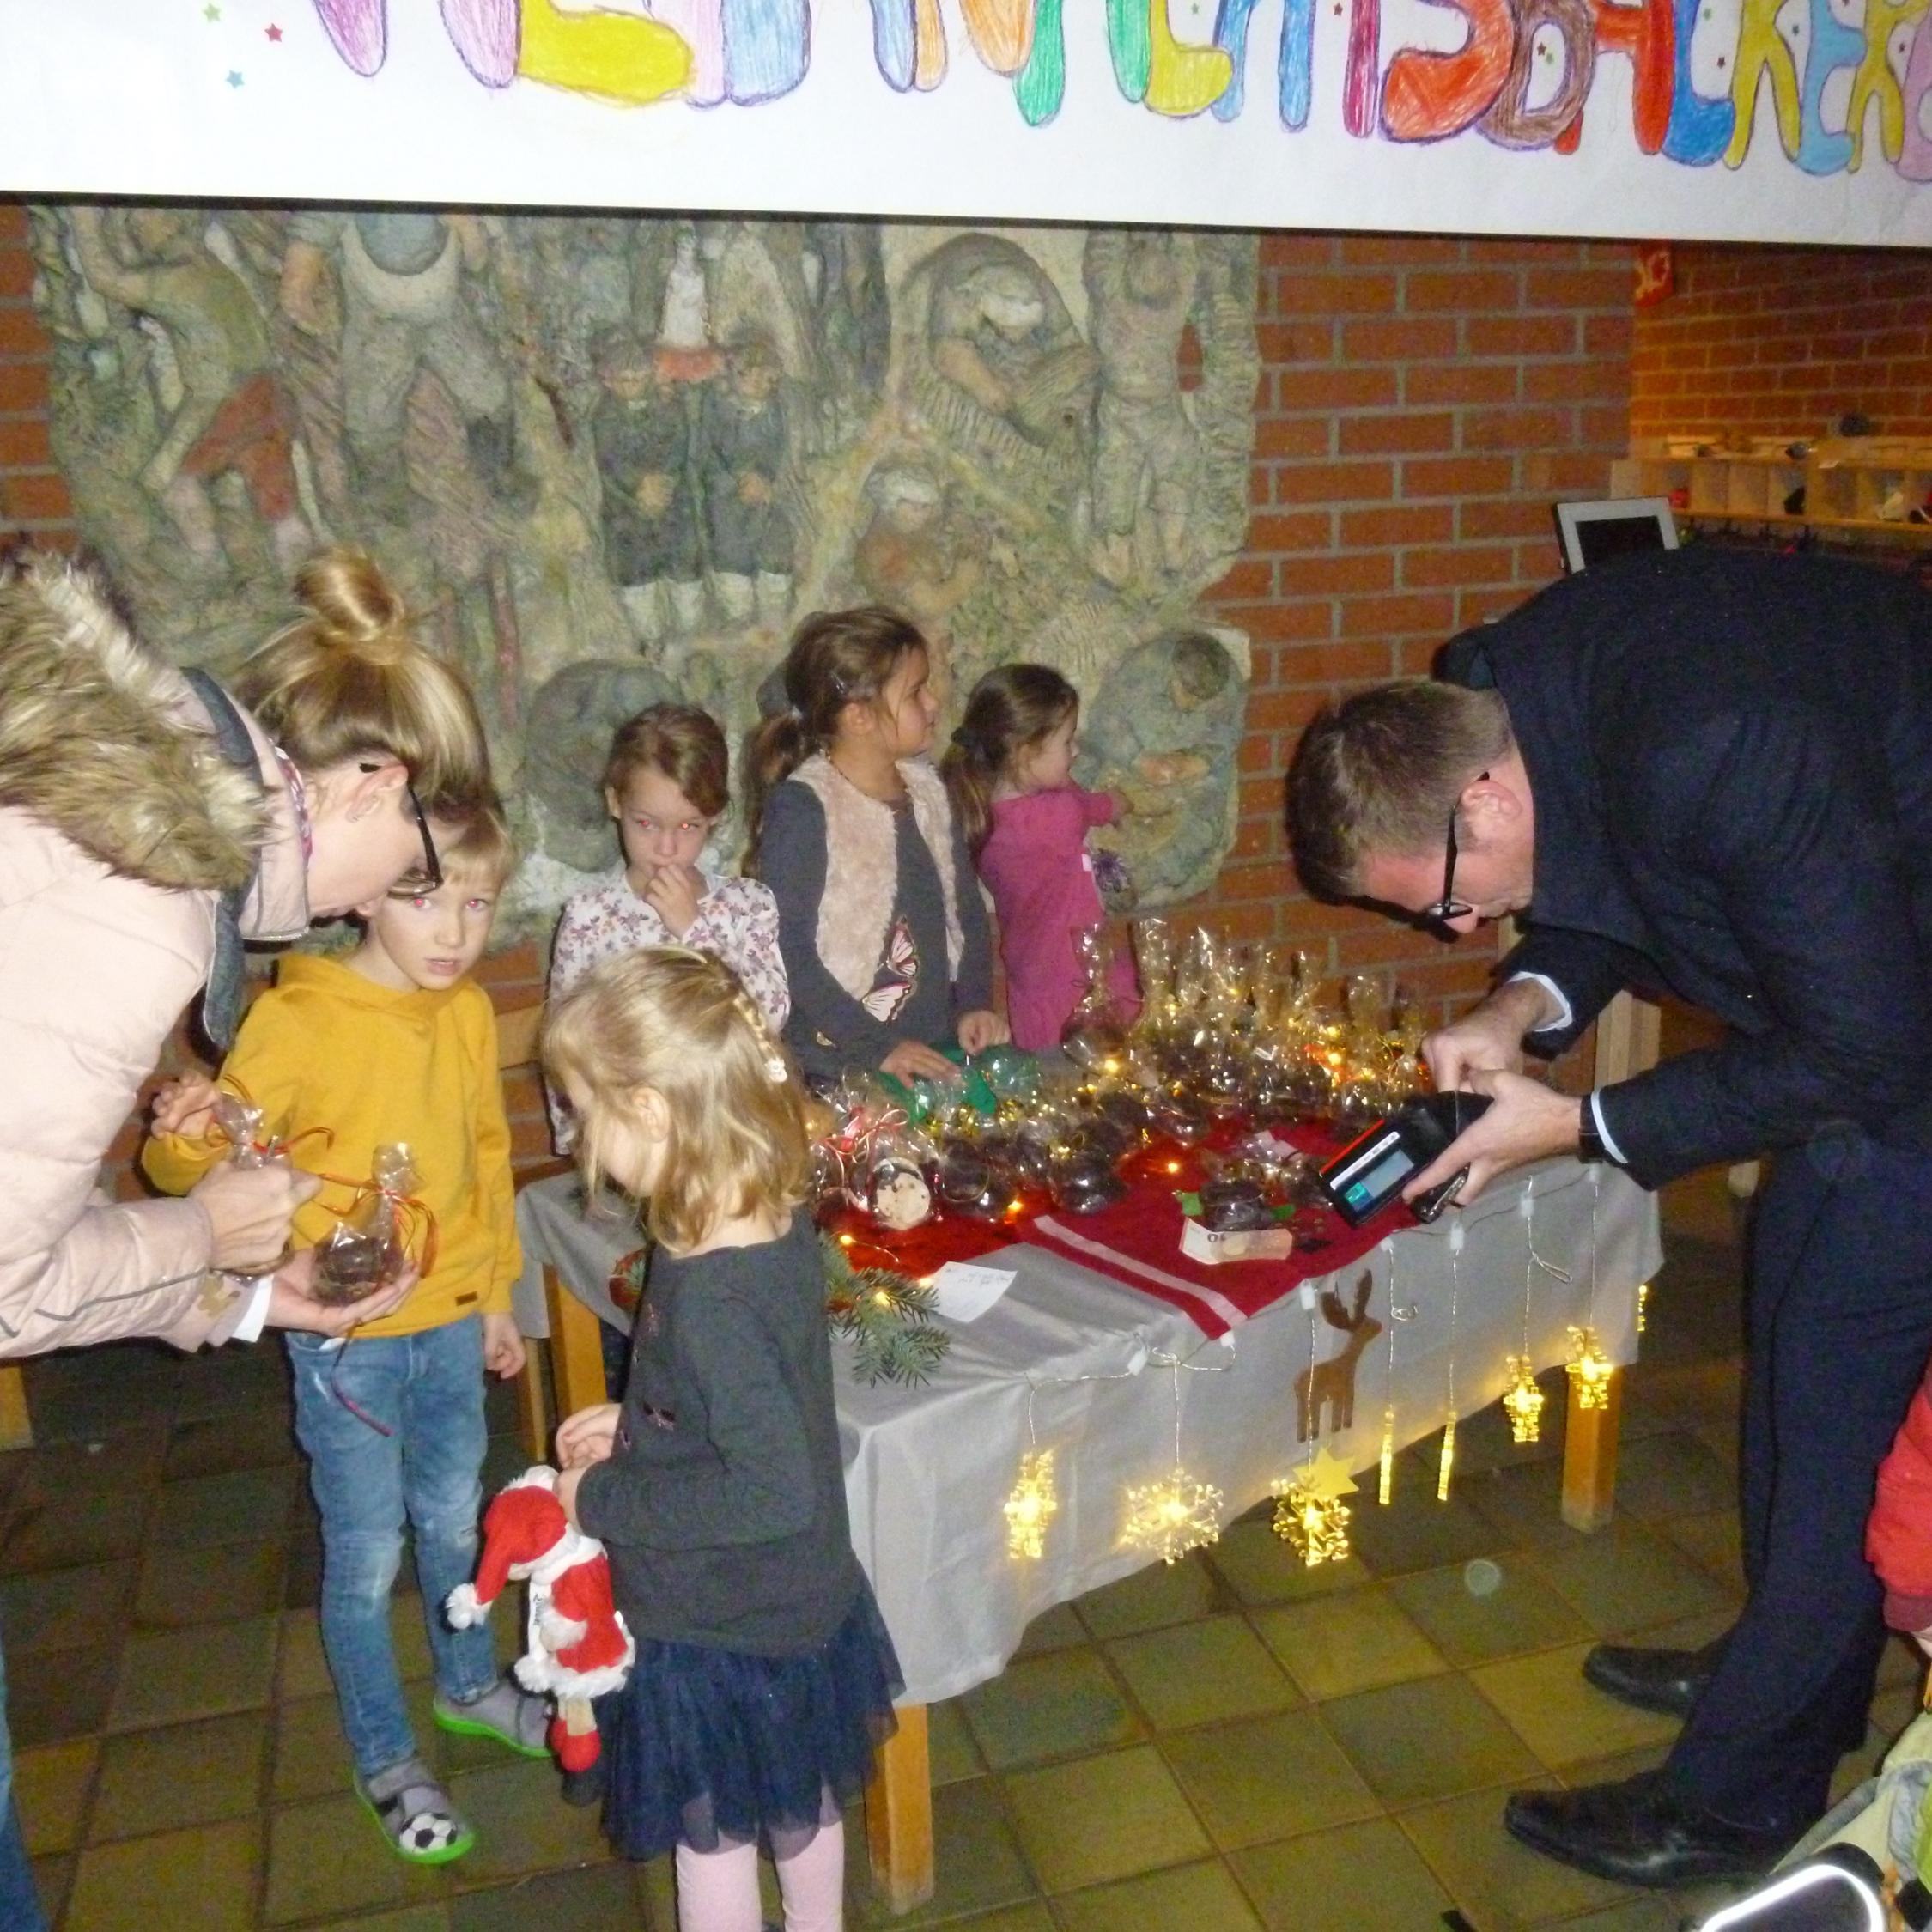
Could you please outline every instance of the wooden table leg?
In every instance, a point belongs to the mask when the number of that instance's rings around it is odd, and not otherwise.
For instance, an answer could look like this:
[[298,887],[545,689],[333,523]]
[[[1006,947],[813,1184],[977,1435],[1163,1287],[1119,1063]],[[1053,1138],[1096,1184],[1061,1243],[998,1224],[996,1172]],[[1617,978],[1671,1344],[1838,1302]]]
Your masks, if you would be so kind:
[[1580,1407],[1576,1383],[1571,1382],[1566,1421],[1561,1512],[1564,1522],[1575,1529],[1588,1532],[1604,1527],[1612,1518],[1618,1454],[1622,1389],[1626,1371],[1619,1370],[1611,1376],[1606,1388],[1604,1406],[1587,1410]]
[[0,1450],[31,1447],[33,1440],[24,1384],[24,1370],[18,1363],[0,1365]]
[[559,1419],[582,1409],[608,1400],[598,1318],[564,1287],[554,1267],[545,1263],[543,1273],[550,1324],[550,1340]]
[[906,1912],[932,1897],[934,1883],[933,1845],[927,1706],[908,1705],[897,1708],[898,1730],[877,1753],[873,1777],[866,1795],[866,1832],[874,1883],[894,1913]]
[[549,1461],[550,1455],[550,1419],[544,1383],[545,1341],[538,1338],[526,1338],[526,1364],[518,1378],[516,1398],[519,1428],[526,1454],[532,1463]]

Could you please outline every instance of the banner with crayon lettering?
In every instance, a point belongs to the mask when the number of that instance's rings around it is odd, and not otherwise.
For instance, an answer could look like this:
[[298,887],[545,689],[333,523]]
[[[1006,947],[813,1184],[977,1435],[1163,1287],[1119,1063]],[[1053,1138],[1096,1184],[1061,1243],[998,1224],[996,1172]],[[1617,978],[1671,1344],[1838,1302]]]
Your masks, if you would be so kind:
[[1923,246],[1932,243],[1932,0],[0,0],[0,192],[22,195],[738,210],[1157,224],[1748,239]]

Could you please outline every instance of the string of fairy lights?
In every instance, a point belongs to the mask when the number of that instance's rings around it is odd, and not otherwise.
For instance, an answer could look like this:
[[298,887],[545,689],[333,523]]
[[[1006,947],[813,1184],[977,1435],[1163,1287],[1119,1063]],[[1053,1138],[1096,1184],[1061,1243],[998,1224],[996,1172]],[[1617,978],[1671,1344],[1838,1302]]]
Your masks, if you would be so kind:
[[[1231,1333],[1185,1357],[1151,1347],[1139,1338],[1121,1370],[1073,1376],[1027,1377],[1026,1442],[1014,1485],[1003,1504],[1008,1555],[1018,1562],[1042,1558],[1060,1512],[1055,1446],[1041,1443],[1036,1404],[1044,1390],[1078,1384],[1130,1380],[1153,1366],[1172,1376],[1173,1442],[1171,1465],[1155,1479],[1126,1485],[1121,1502],[1119,1543],[1169,1564],[1219,1539],[1225,1499],[1223,1490],[1188,1469],[1185,1455],[1183,1374],[1228,1374],[1236,1361]],[[1359,1492],[1351,1465],[1323,1436],[1322,1407],[1303,1405],[1303,1435],[1285,1470],[1270,1483],[1273,1530],[1309,1567],[1348,1557],[1352,1508],[1345,1499]],[[1546,1397],[1536,1381],[1532,1348],[1538,1276],[1573,1287],[1576,1275],[1541,1255],[1535,1243],[1536,1190],[1533,1176],[1518,1203],[1525,1243],[1522,1349],[1506,1356],[1506,1388],[1502,1401],[1516,1444],[1539,1442]],[[1599,1334],[1601,1276],[1597,1248],[1601,1176],[1591,1170],[1588,1285],[1580,1321],[1568,1325],[1566,1370],[1574,1411],[1587,1413],[1608,1406],[1615,1371]],[[1396,1379],[1398,1336],[1419,1312],[1399,1297],[1397,1243],[1387,1239],[1378,1248],[1386,1272],[1388,1308],[1376,1498],[1382,1508],[1393,1501],[1400,1433]],[[1460,1215],[1446,1231],[1449,1272],[1445,1373],[1434,1495],[1442,1503],[1450,1499],[1456,1455],[1458,1330],[1466,1224]],[[1310,1365],[1321,1361],[1320,1283],[1299,1284],[1297,1299],[1309,1318]],[[1649,1293],[1648,1283],[1636,1290],[1639,1333]],[[1220,1352],[1217,1362],[1200,1360],[1212,1350]]]

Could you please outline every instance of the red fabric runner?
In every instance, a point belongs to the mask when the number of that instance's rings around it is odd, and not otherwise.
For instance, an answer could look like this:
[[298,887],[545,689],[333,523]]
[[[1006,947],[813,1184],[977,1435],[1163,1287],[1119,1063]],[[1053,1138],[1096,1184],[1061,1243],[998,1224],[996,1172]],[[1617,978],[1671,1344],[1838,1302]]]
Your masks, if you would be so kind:
[[[1352,1229],[1327,1208],[1306,1210],[1296,1218],[1297,1252],[1284,1260],[1201,1265],[1180,1253],[1183,1214],[1176,1193],[1195,1188],[1204,1176],[1199,1151],[1158,1144],[1135,1156],[1124,1171],[1131,1189],[1121,1201],[1085,1218],[1061,1214],[1042,1194],[1023,1193],[1002,1222],[992,1224],[943,1216],[899,1235],[883,1230],[859,1210],[842,1209],[828,1219],[856,1267],[883,1266],[921,1279],[948,1261],[971,1261],[1017,1241],[1030,1242],[1178,1308],[1210,1338],[1218,1337],[1295,1290],[1303,1280],[1344,1267],[1393,1232],[1415,1224],[1405,1208],[1378,1217],[1364,1229]],[[1319,1159],[1336,1145],[1315,1127],[1290,1129],[1285,1137]],[[1209,1144],[1229,1145],[1249,1130],[1239,1125],[1218,1129]]]

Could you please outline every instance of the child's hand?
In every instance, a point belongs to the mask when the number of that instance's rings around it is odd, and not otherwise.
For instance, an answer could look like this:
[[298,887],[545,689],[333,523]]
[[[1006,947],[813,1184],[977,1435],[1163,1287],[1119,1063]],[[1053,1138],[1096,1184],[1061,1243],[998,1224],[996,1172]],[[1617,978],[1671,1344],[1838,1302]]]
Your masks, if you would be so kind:
[[173,1134],[196,1139],[205,1138],[213,1122],[212,1105],[219,1091],[213,1081],[197,1075],[166,1080],[155,1091],[151,1112],[152,1131],[157,1134]]
[[975,1055],[993,1045],[1006,1042],[1012,1037],[1008,1023],[996,1012],[985,1009],[975,1009],[963,1014],[957,1024],[957,1034],[961,1048],[969,1055]]
[[696,920],[704,882],[694,868],[679,865],[661,866],[652,876],[643,895],[647,904],[653,908],[674,936],[682,939]]
[[504,1380],[513,1379],[524,1370],[526,1354],[524,1340],[513,1316],[509,1313],[486,1314],[483,1318],[483,1353],[485,1368]]
[[571,1528],[581,1532],[582,1527],[576,1511],[576,1495],[588,1463],[568,1467],[560,1474],[556,1488],[556,1498],[562,1508]]
[[920,1042],[902,1039],[891,1048],[880,1063],[881,1071],[908,1084],[920,1078],[957,1084],[963,1077],[960,1069],[933,1048]]
[[365,1323],[379,1320],[398,1310],[419,1279],[412,1265],[361,1299],[347,1304],[328,1304],[314,1300],[312,1291],[316,1257],[314,1249],[304,1249],[293,1256],[276,1272],[266,1321],[268,1326],[331,1335],[342,1335]]
[[621,1416],[621,1406],[609,1402],[586,1407],[566,1419],[558,1427],[556,1443],[560,1465],[567,1470],[579,1469],[611,1456]]

